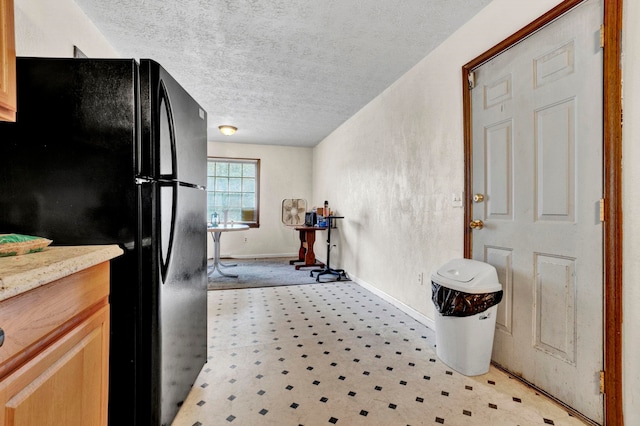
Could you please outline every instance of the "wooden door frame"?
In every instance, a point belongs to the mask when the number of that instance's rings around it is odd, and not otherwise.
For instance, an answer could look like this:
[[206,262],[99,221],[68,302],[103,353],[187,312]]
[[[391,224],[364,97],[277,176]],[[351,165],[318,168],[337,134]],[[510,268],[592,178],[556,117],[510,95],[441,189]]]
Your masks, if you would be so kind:
[[[604,369],[606,377],[604,385],[604,417],[606,425],[623,425],[622,380],[622,235],[622,73],[621,66],[622,0],[603,0],[604,10],[603,111],[603,196],[605,200],[605,212],[603,251],[604,285]],[[482,54],[466,64],[462,68],[464,135],[465,208],[464,217],[464,257],[471,258],[472,252],[472,238],[471,229],[467,226],[472,220],[472,145],[471,96],[468,87],[468,77],[470,72],[576,6],[586,0],[565,0],[554,8]]]

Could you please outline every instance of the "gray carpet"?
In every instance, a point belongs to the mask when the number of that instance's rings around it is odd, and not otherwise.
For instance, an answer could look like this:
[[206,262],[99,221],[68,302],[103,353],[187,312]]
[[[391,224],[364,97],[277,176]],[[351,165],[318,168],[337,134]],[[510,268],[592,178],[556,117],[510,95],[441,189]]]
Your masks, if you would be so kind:
[[[237,263],[236,267],[220,267],[223,272],[231,274],[237,274],[238,278],[222,276],[216,271],[211,272],[212,263],[209,259],[209,269],[208,290],[214,290],[233,289],[310,284],[316,283],[316,274],[311,278],[310,272],[318,267],[306,267],[296,270],[294,265],[289,264],[290,258],[260,258],[258,259],[222,259],[222,263],[227,264]],[[320,282],[336,281],[338,276],[326,274],[320,277]],[[343,276],[342,281],[349,280]]]

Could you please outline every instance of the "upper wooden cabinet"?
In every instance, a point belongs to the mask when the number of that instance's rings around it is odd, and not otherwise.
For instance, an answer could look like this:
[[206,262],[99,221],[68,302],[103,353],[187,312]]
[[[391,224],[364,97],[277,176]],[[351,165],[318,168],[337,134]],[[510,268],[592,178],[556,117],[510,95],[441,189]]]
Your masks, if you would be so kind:
[[16,58],[14,28],[14,15],[13,0],[0,0],[0,120],[5,121],[15,121],[16,117],[17,104],[16,97]]

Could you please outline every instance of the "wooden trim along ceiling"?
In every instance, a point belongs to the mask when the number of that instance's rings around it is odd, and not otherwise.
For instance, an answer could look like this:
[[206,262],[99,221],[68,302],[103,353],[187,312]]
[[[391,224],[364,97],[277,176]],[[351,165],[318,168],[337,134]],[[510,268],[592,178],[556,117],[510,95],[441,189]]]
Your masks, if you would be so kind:
[[[604,5],[604,39],[603,88],[604,94],[603,119],[604,175],[605,220],[604,225],[604,335],[605,352],[604,357],[605,387],[604,385],[605,425],[623,425],[622,380],[622,118],[622,75],[621,64],[622,0],[602,0]],[[472,184],[471,97],[468,88],[468,77],[470,72],[579,4],[585,0],[566,0],[548,12],[471,61],[462,67],[465,175],[464,252],[465,257],[471,258],[471,229],[467,226],[472,220],[471,195],[473,191]]]

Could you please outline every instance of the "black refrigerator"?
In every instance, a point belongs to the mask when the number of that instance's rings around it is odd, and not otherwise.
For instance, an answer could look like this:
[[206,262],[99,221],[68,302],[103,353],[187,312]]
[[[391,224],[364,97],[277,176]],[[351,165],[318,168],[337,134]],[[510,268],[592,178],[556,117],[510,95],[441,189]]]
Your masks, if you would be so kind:
[[206,112],[159,64],[151,60],[17,58],[17,123],[0,123],[0,233],[20,233],[53,239],[53,245],[119,244],[124,250],[124,255],[111,261],[109,425],[170,425],[206,360],[207,309],[206,208]]

